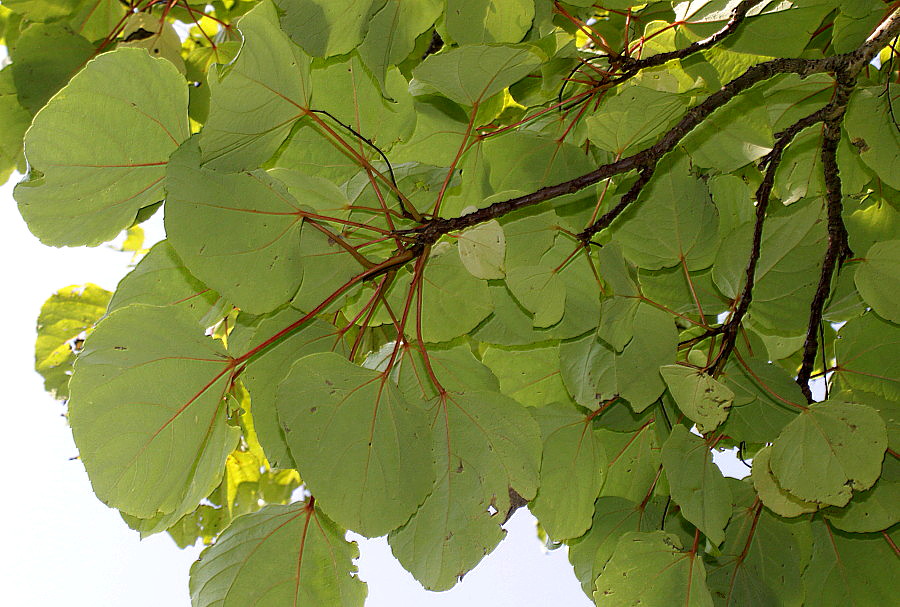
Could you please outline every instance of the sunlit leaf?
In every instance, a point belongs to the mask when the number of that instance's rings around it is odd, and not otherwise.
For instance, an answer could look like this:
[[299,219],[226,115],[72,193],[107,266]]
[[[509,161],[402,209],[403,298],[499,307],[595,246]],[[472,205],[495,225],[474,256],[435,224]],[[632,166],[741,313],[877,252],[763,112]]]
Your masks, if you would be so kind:
[[[152,58],[142,49],[123,49],[96,57],[40,112],[26,136],[27,157],[31,168],[30,179],[19,184],[14,193],[30,230],[46,243],[58,246],[95,245],[111,239],[133,222],[138,210],[161,199],[165,167],[169,156],[188,135],[187,112],[187,91],[182,77],[169,62]],[[86,139],[94,141],[95,145],[83,146]]]
[[89,284],[84,286],[72,286],[62,289],[50,297],[43,305],[37,320],[37,338],[35,346],[35,370],[44,377],[44,388],[56,398],[63,399],[68,398],[68,384],[76,354],[82,350],[84,341],[83,334],[88,331],[105,313],[111,294],[97,285]]
[[[666,606],[675,603],[688,606],[712,606],[713,602],[707,585],[704,565],[698,555],[685,552],[677,536],[661,531],[647,532],[630,532],[621,536],[611,557],[596,582],[596,589],[593,595],[597,606],[612,603],[622,605]],[[640,579],[641,583],[631,583],[632,578]]]
[[367,592],[366,585],[356,576],[357,568],[353,562],[359,555],[357,544],[344,540],[345,532],[310,502],[299,502],[288,506],[270,506],[258,512],[240,517],[224,532],[215,545],[205,550],[191,569],[190,586],[192,604],[205,607],[215,605],[225,607],[252,604],[325,604],[343,607],[362,606]]
[[887,438],[884,421],[874,410],[863,405],[834,401],[826,401],[812,406],[798,416],[784,428],[772,447],[771,469],[780,486],[800,499],[842,506],[850,500],[851,492],[869,489],[880,476],[882,461],[887,444]]
[[189,512],[219,483],[226,458],[237,440],[236,430],[226,423],[227,412],[223,397],[229,382],[229,358],[219,343],[205,336],[196,322],[186,311],[177,308],[132,305],[108,315],[86,340],[70,383],[69,420],[84,464],[96,494],[104,502],[134,516],[145,518],[187,507]]
[[863,263],[857,268],[854,276],[857,287],[863,299],[882,317],[895,323],[900,323],[900,307],[897,300],[896,295],[900,289],[900,277],[896,271],[900,264],[900,239],[877,243],[872,246],[866,254]]
[[422,502],[430,490],[433,481],[431,432],[425,410],[420,404],[408,402],[395,386],[379,373],[352,364],[338,354],[328,352],[306,356],[295,363],[279,386],[276,395],[276,407],[287,445],[304,481],[323,509],[333,518],[346,523],[348,528],[370,537],[382,535],[402,525]]

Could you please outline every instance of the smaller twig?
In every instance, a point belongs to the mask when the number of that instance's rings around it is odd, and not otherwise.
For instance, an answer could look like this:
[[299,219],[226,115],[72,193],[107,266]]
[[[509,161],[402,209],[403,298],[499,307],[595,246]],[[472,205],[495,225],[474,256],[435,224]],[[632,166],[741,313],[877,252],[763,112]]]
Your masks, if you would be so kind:
[[636,181],[615,206],[576,236],[584,246],[589,246],[592,238],[595,234],[609,226],[629,205],[636,201],[644,187],[646,186],[656,169],[656,163],[639,168],[639,175]]
[[735,7],[728,21],[724,27],[707,38],[695,42],[682,49],[657,54],[644,59],[636,59],[626,56],[618,57],[618,62],[626,69],[626,73],[661,65],[675,59],[681,59],[700,51],[710,48],[732,34],[744,20],[748,12],[753,6],[760,4],[760,0],[744,0]]

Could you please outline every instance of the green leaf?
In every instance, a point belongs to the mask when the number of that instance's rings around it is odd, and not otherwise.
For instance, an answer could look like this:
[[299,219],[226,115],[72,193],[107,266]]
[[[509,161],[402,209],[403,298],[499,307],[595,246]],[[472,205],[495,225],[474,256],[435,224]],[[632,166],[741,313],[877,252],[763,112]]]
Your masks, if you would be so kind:
[[428,342],[441,342],[450,340],[467,333],[473,329],[491,313],[492,307],[489,290],[486,282],[471,275],[464,267],[459,256],[452,247],[442,245],[434,248],[425,268],[422,284],[422,306],[421,310],[422,338]]
[[647,269],[657,269],[674,266],[684,261],[690,270],[705,268],[712,264],[718,244],[717,237],[718,213],[712,202],[707,188],[703,181],[689,174],[687,162],[683,159],[677,162],[664,163],[665,169],[643,190],[636,203],[627,209],[611,226],[615,240],[622,248],[626,257],[640,267]]
[[639,294],[636,278],[633,267],[628,264],[623,255],[622,249],[617,242],[613,241],[597,251],[598,271],[602,278],[612,289],[614,295],[625,296],[635,296]]
[[[292,299],[303,281],[305,260],[310,257],[345,253],[336,244],[330,247],[325,240],[309,235],[318,231],[303,220],[308,212],[290,194],[282,184],[263,171],[227,173],[200,167],[196,140],[192,139],[172,157],[167,178],[168,195],[165,221],[170,242],[191,272],[242,309],[252,313],[265,313]],[[208,226],[198,235],[194,225]]]
[[60,290],[44,302],[37,320],[37,338],[35,346],[35,370],[43,376],[45,389],[56,399],[65,399],[69,396],[68,386],[73,364],[77,353],[81,351],[83,342],[82,333],[89,331],[96,322],[105,314],[111,293],[94,284],[89,284],[82,286],[70,286]]
[[793,420],[805,404],[805,399],[796,382],[781,367],[756,358],[747,357],[740,361],[729,362],[722,377],[725,383],[735,394],[734,400],[727,419],[718,430],[736,440],[754,443],[766,443],[774,441],[786,424]]
[[639,85],[625,87],[616,95],[607,99],[602,106],[602,112],[589,116],[586,120],[588,135],[592,143],[600,148],[610,152],[617,157],[629,155],[648,143],[654,143],[657,137],[673,125],[688,107],[690,99],[684,96]]
[[852,491],[865,490],[872,486],[881,474],[881,466],[887,444],[886,424],[875,411],[863,405],[833,401],[826,401],[809,407],[784,428],[772,447],[771,469],[779,485],[802,500],[842,506],[850,500]]
[[833,528],[827,521],[815,520],[812,525],[813,535],[812,557],[803,577],[807,598],[807,604],[811,607],[862,607],[866,605],[888,605],[895,600],[895,581],[900,572],[896,552],[897,534],[848,534]]
[[[69,419],[80,455],[99,500],[136,517],[147,518],[161,514],[190,512],[220,481],[226,458],[237,441],[237,431],[226,423],[227,409],[223,398],[230,382],[231,360],[218,342],[205,336],[193,317],[179,308],[133,305],[109,314],[86,340],[70,382]],[[147,332],[146,327],[166,328]]]
[[432,86],[446,97],[463,105],[474,106],[521,79],[535,69],[542,62],[543,58],[535,47],[527,46],[497,45],[468,45],[437,54],[430,55],[412,71],[416,80]]
[[555,344],[540,344],[531,347],[513,349],[489,347],[484,350],[482,360],[499,379],[502,392],[526,406],[540,407],[554,402],[567,402],[569,398],[561,374],[559,347]]
[[477,278],[484,279],[501,279],[505,277],[504,264],[504,259],[506,251],[506,243],[503,228],[497,221],[492,220],[467,230],[460,234],[458,241],[458,250],[461,261],[468,271]]
[[660,368],[660,372],[679,408],[696,424],[699,431],[704,434],[713,430],[726,420],[728,412],[734,401],[734,393],[725,385],[706,373],[679,365],[667,365]]
[[[660,531],[647,532],[630,532],[622,535],[619,539],[614,552],[596,582],[596,590],[593,594],[595,603],[599,606],[609,604],[628,606],[662,607],[677,604],[689,607],[712,606],[713,602],[706,581],[705,568],[701,559],[695,554],[683,551],[681,543],[676,535]],[[641,581],[636,584],[633,579]]]
[[895,457],[886,457],[884,461],[882,475],[870,489],[857,493],[844,508],[831,507],[824,511],[824,515],[834,527],[843,531],[858,533],[881,531],[890,528],[900,520],[900,465]]
[[673,500],[681,507],[682,515],[708,537],[713,544],[721,544],[725,537],[724,529],[731,516],[732,496],[728,484],[719,469],[713,462],[710,448],[702,438],[694,435],[684,426],[679,424],[673,427],[672,432],[662,447],[661,459],[669,484]]
[[900,401],[900,375],[896,368],[885,367],[883,361],[900,360],[900,328],[896,325],[882,320],[874,314],[866,314],[849,321],[840,329],[834,346],[837,365],[834,376],[840,384],[851,388],[873,393],[888,400]]
[[214,66],[209,70],[210,104],[209,116],[199,138],[203,163],[212,168],[235,171],[256,168],[271,157],[289,133],[295,120],[307,115],[311,94],[309,70],[310,58],[281,31],[275,7],[270,1],[265,0],[244,16],[238,24],[244,39],[240,54],[229,66]]
[[512,43],[519,42],[531,27],[535,11],[535,0],[447,0],[445,24],[448,32],[454,41],[461,45],[468,45],[490,43]]
[[474,391],[450,392],[431,401],[429,414],[433,431],[436,481],[430,495],[405,526],[391,533],[389,540],[393,553],[401,563],[422,585],[431,590],[445,590],[451,587],[499,543],[505,533],[500,527],[510,506],[510,490],[514,491],[527,500],[533,498],[537,489],[541,448],[540,429],[529,413],[518,403],[498,392]]
[[[825,246],[826,232],[822,224],[822,207],[818,202],[804,201],[768,214],[763,232],[760,256],[756,268],[752,301],[748,315],[759,325],[777,335],[804,335],[808,322],[809,304],[815,292]],[[749,222],[738,228],[725,238],[714,266],[713,277],[716,284],[726,297],[735,298],[741,292],[745,278],[753,227]]]
[[[869,87],[859,87],[852,95],[845,119],[846,130],[852,144],[862,160],[887,184],[893,188],[900,190],[900,133],[897,132],[890,105],[886,100],[884,85]],[[896,87],[890,87],[890,96],[896,95]]]
[[[614,432],[602,429],[602,441],[608,454],[609,464],[601,496],[621,497],[639,503],[652,491],[660,470],[660,449],[651,421],[643,422],[637,431],[629,432]],[[623,406],[617,403],[612,406]]]
[[541,427],[544,442],[540,478],[540,489],[529,507],[551,538],[560,540],[578,537],[590,528],[594,509],[594,503],[602,487],[607,461],[605,450],[600,435],[594,432],[590,420],[569,405],[554,404],[535,410],[534,414]]
[[409,56],[415,46],[416,38],[430,27],[442,13],[443,6],[441,0],[420,0],[416,2],[405,2],[401,0],[387,0],[379,11],[371,17],[365,38],[358,48],[359,54],[383,89],[388,66],[398,65]]
[[275,468],[292,468],[297,467],[290,454],[276,409],[276,388],[287,375],[295,359],[311,354],[332,351],[343,352],[341,337],[335,333],[334,327],[318,319],[311,319],[288,306],[268,315],[254,316],[243,313],[238,316],[228,340],[229,351],[243,354],[266,343],[283,330],[299,323],[303,323],[287,336],[273,342],[249,359],[240,377],[250,394],[253,419],[259,439],[269,463]]
[[634,335],[634,320],[641,303],[637,297],[624,297],[615,296],[604,299],[601,304],[601,319],[597,331],[597,336],[619,353],[630,343]]
[[[31,231],[45,243],[57,246],[95,245],[113,238],[132,223],[140,208],[153,204],[162,198],[162,185],[169,156],[188,136],[187,93],[183,78],[168,61],[151,58],[143,49],[120,49],[94,58],[40,112],[26,136],[27,157],[31,168],[28,179],[16,187],[15,194],[20,210]],[[84,146],[85,139],[93,140],[96,145]]]
[[304,48],[306,52],[315,57],[328,57],[349,52],[362,41],[373,15],[385,5],[385,0],[276,0],[282,16],[281,23],[292,40]]
[[627,400],[636,413],[642,411],[654,403],[666,387],[659,373],[659,367],[674,362],[678,336],[672,320],[668,314],[643,303],[638,307],[634,317],[634,336],[621,353],[617,353],[609,346],[591,334],[565,344],[560,348],[561,366],[565,373],[566,383],[573,395],[585,406],[596,406],[597,400],[604,400],[619,396]]
[[763,504],[772,511],[783,517],[795,517],[818,510],[820,506],[818,503],[801,500],[780,487],[770,468],[771,452],[771,446],[766,446],[757,452],[753,459],[752,478],[753,485]]
[[[415,123],[412,98],[408,91],[408,82],[396,68],[387,69],[384,78],[384,88],[391,99],[382,98],[381,84],[370,74],[357,52],[348,56],[331,59],[324,62],[316,62],[311,73],[315,110],[329,113],[350,126],[376,146],[384,150],[390,149],[395,143],[407,139],[414,129]],[[326,122],[330,122],[330,117],[323,116]],[[331,123],[332,128],[340,128]]]
[[771,151],[774,139],[766,108],[761,94],[749,94],[743,95],[712,115],[697,128],[685,140],[692,161],[699,166],[716,168],[723,173],[729,173],[761,158]]
[[[786,605],[801,605],[804,597],[800,575],[803,568],[803,543],[801,539],[807,533],[808,523],[805,519],[787,521],[753,504],[754,493],[743,483],[731,482],[732,487],[740,487],[749,499],[735,505],[734,514],[726,530],[726,539],[712,562],[707,562],[708,574],[707,581],[715,601],[720,605],[751,605],[763,607],[780,607]],[[754,459],[754,471],[759,462]]]
[[568,543],[568,555],[570,560],[586,594],[591,595],[594,589],[594,583],[611,556],[620,537],[626,532],[647,532],[658,529],[663,515],[663,500],[652,499],[645,504],[640,504],[618,497],[601,497],[596,500],[593,518],[589,529],[584,535]]
[[507,273],[506,282],[510,290],[524,307],[533,313],[533,323],[535,327],[547,327],[558,323],[565,312],[566,294],[565,285],[555,268],[542,265],[534,266],[520,266],[513,268]]
[[94,55],[94,47],[89,41],[67,28],[57,24],[45,24],[37,23],[26,28],[15,45],[14,60],[11,66],[12,75],[18,91],[19,100],[23,107],[33,114],[40,110],[53,95],[68,82],[71,77]]
[[159,306],[170,306],[184,309],[205,328],[212,325],[229,311],[230,307],[220,296],[190,274],[168,241],[164,240],[154,245],[129,274],[120,281],[109,303],[110,312],[123,308],[128,305],[138,303]]
[[876,243],[866,253],[861,265],[857,267],[855,274],[855,283],[863,299],[882,317],[895,323],[900,323],[900,307],[896,295],[900,290],[900,274],[898,270],[900,266],[900,240],[889,241]]
[[22,152],[22,140],[32,120],[31,114],[22,107],[17,98],[17,93],[12,76],[12,71],[9,65],[0,71],[0,179],[7,180],[11,172],[15,169]]
[[406,400],[397,387],[381,374],[355,365],[338,354],[326,352],[307,356],[295,361],[276,393],[276,407],[286,441],[301,476],[323,510],[338,522],[368,537],[380,536],[402,525],[424,500],[435,480],[432,465],[432,440],[425,409]]
[[363,606],[368,587],[357,577],[357,567],[352,561],[360,556],[356,543],[345,541],[345,532],[309,501],[284,506],[274,505],[236,519],[212,547],[206,549],[191,568],[190,587],[192,604],[198,607],[260,605],[333,605],[337,607]]

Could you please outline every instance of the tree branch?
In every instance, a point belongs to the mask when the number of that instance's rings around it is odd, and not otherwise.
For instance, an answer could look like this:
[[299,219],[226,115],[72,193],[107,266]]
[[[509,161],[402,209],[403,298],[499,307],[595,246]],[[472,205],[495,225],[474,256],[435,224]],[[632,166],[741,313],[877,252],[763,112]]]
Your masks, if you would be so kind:
[[749,10],[757,4],[761,4],[760,0],[744,0],[734,8],[728,21],[723,28],[707,38],[695,42],[682,49],[657,54],[645,59],[636,59],[625,56],[618,59],[618,63],[629,73],[633,74],[642,69],[659,66],[672,60],[681,59],[700,51],[710,48],[735,32],[737,28],[745,19]]
[[[900,9],[890,15],[862,46],[851,52],[819,59],[781,58],[754,65],[689,110],[676,125],[660,137],[657,143],[628,157],[602,165],[590,172],[559,184],[544,187],[528,194],[492,204],[468,214],[452,218],[434,218],[415,228],[397,231],[397,234],[409,235],[420,245],[431,245],[447,233],[461,230],[505,215],[517,210],[576,192],[616,175],[655,166],[664,155],[673,149],[691,131],[715,111],[752,86],[780,74],[790,73],[805,77],[815,73],[836,72],[846,81],[852,78],[894,37],[900,34]],[[583,231],[593,234],[601,230],[637,198],[638,189],[634,196],[625,198],[609,213],[616,213],[612,218],[606,218],[609,212]],[[714,44],[736,28],[751,6],[751,2],[742,2],[736,9],[728,25],[712,37]],[[829,111],[843,113],[843,106],[832,101]],[[649,64],[642,64],[642,70]]]
[[[836,155],[841,133],[841,124],[852,83],[845,86],[839,86],[835,101],[841,100],[838,110],[826,121],[821,149],[826,195],[828,242],[817,287],[811,305],[801,365],[796,380],[808,402],[814,402],[809,384],[817,353],[819,330],[821,326],[825,304],[830,294],[831,283],[835,269],[840,267],[846,259],[852,256],[846,229],[842,219],[842,189]],[[841,88],[846,88],[846,94],[841,94]]]
[[752,301],[752,294],[755,282],[755,271],[761,252],[762,232],[777,170],[782,158],[783,151],[800,132],[813,125],[824,120],[830,106],[826,106],[799,120],[776,136],[776,142],[772,150],[761,160],[761,165],[766,167],[766,173],[756,192],[756,217],[750,255],[746,265],[744,287],[737,300],[737,305],[731,317],[722,327],[723,338],[720,350],[709,370],[712,375],[721,374],[734,347],[739,329]]

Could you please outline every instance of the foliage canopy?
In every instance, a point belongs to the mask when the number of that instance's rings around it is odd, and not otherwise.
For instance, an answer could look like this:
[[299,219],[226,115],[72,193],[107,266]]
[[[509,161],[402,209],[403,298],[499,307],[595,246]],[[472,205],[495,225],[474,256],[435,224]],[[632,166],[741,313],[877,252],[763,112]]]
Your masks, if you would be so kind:
[[[450,589],[502,540],[507,517],[527,503],[550,545],[565,544],[584,591],[599,605],[888,605],[898,572],[900,341],[900,132],[894,112],[899,7],[879,0],[641,0],[286,0],[193,2],[189,0],[9,0],[0,10],[10,62],[0,73],[0,171],[28,170],[14,194],[31,231],[49,246],[98,245],[129,229],[129,248],[140,248],[139,224],[163,206],[167,238],[145,253],[112,295],[95,286],[62,289],[41,310],[36,362],[49,390],[67,401],[69,422],[96,495],[143,535],[167,531],[179,545],[210,544],[190,572],[193,605],[362,605],[366,595],[345,530],[387,537],[397,560],[429,590]],[[724,478],[710,452],[734,447],[753,467],[748,480]]]

